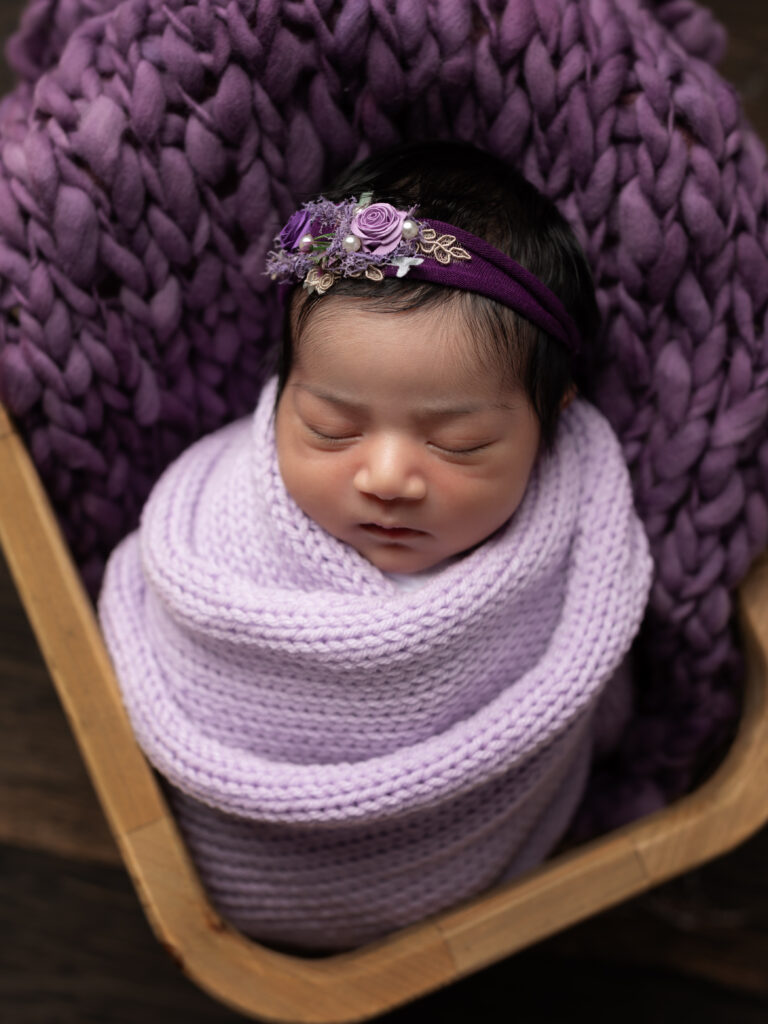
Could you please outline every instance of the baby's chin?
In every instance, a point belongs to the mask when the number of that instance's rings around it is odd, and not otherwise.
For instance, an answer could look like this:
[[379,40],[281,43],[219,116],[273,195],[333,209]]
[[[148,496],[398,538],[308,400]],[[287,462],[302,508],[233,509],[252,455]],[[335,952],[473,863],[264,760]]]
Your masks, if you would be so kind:
[[444,551],[436,552],[422,551],[409,547],[405,544],[388,543],[376,546],[363,546],[353,545],[358,552],[383,573],[412,574],[427,571],[439,565],[457,553]]

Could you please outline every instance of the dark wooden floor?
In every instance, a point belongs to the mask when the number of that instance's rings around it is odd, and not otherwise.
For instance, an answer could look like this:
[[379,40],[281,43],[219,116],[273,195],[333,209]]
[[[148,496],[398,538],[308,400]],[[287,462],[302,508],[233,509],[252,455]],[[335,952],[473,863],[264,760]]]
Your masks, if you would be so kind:
[[[4,1024],[163,1024],[220,1023],[244,1019],[210,1000],[187,981],[153,938],[115,849],[4,563],[0,562],[0,1020]],[[765,1024],[768,1018],[768,829],[730,854],[695,872],[381,1020],[389,1023],[466,1021],[568,1024],[585,1014],[596,1023],[665,1024],[689,1018],[703,1024]],[[768,140],[768,6],[764,0],[713,0],[708,4],[731,29],[731,48],[723,71],[741,91],[752,122]],[[0,0],[0,40],[13,28],[23,4],[19,0]],[[10,86],[7,74],[0,66],[0,94]]]

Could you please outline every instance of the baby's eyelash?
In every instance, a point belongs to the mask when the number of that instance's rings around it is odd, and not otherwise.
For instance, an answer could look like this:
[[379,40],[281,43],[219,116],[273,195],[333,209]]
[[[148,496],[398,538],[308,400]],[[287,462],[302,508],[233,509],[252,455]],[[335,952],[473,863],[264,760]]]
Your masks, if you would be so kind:
[[454,455],[466,455],[476,453],[490,446],[490,442],[474,446],[470,448],[458,449],[454,449],[444,446],[435,444],[434,447],[444,452]]
[[312,435],[321,440],[329,442],[340,442],[350,440],[356,435],[333,435],[322,432],[313,427],[307,426]]
[[[352,440],[359,435],[351,434],[336,435],[323,432],[308,424],[306,424],[308,431],[317,439],[330,444],[347,442]],[[467,448],[456,449],[430,442],[430,446],[440,452],[455,456],[460,456],[473,454],[490,447],[490,442],[481,444]]]

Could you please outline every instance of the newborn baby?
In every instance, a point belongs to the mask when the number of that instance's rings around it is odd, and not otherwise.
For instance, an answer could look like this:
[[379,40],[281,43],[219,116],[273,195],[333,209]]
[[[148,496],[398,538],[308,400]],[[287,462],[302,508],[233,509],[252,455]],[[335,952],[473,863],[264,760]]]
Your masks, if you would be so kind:
[[616,674],[641,623],[650,585],[651,561],[619,444],[606,420],[579,394],[589,387],[586,357],[597,322],[590,272],[573,235],[552,204],[508,167],[468,146],[430,143],[378,153],[289,218],[267,267],[286,294],[286,322],[278,376],[266,384],[255,413],[198,442],[168,468],[149,498],[139,530],[114,550],[98,608],[137,740],[166,780],[178,820],[213,903],[230,922],[256,938],[294,948],[348,949],[460,902],[540,862],[562,838],[584,792],[593,755],[617,736],[629,708]]

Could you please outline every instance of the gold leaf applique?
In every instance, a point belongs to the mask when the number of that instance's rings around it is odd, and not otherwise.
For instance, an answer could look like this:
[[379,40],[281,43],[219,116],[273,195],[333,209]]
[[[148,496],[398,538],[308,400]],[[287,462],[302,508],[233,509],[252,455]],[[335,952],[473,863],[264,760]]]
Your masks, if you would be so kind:
[[419,251],[425,255],[432,257],[442,264],[448,264],[454,260],[471,260],[471,255],[461,246],[456,243],[456,236],[445,234],[438,236],[436,231],[432,228],[423,228],[419,245]]
[[370,280],[378,282],[384,279],[384,275],[378,267],[370,265],[366,267],[365,276]]

